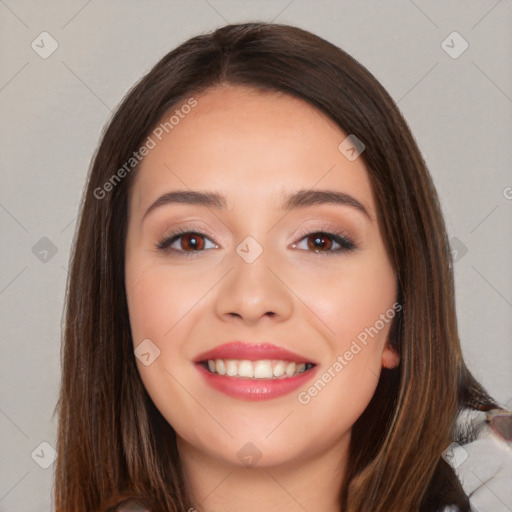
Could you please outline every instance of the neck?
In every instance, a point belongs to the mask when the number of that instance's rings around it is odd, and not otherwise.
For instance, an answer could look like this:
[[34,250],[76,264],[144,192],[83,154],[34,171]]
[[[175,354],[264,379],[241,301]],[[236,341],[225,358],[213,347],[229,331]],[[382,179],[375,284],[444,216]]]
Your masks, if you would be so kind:
[[246,512],[274,511],[301,512],[320,509],[324,512],[340,512],[340,502],[341,486],[345,472],[350,434],[346,436],[324,453],[262,468],[257,464],[251,467],[224,461],[200,451],[179,437],[178,446],[188,493],[192,501],[189,512],[238,512],[242,510]]

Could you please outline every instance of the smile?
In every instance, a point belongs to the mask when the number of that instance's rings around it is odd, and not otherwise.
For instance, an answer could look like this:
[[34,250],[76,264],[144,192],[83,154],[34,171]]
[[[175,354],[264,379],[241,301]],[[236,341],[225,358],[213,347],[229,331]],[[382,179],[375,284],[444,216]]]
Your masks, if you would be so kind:
[[210,359],[206,362],[201,362],[209,372],[223,376],[234,377],[239,377],[253,379],[287,379],[298,375],[314,367],[313,363],[297,363],[289,361],[279,360],[259,360],[253,361],[247,360],[225,359]]
[[195,367],[209,387],[230,397],[248,401],[257,401],[273,399],[290,393],[302,386],[316,374],[318,367],[317,363],[307,357],[294,352],[288,349],[266,342],[253,342],[233,341],[216,347],[197,356],[194,361]]

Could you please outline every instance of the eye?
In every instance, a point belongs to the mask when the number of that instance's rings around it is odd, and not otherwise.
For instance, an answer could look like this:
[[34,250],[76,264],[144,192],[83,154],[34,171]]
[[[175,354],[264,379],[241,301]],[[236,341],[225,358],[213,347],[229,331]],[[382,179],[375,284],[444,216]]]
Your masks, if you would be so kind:
[[[292,247],[302,249],[316,253],[334,254],[353,250],[356,248],[353,242],[344,233],[333,233],[325,231],[316,231],[302,234],[298,243],[292,244]],[[163,251],[170,251],[187,256],[199,253],[207,249],[212,249],[220,247],[205,234],[198,231],[179,230],[163,238],[157,245],[157,249]]]
[[300,242],[305,241],[306,245],[305,249],[318,253],[337,253],[355,250],[355,245],[347,236],[340,233],[333,233],[321,231],[317,232],[312,232],[304,234],[298,243],[291,244],[293,248],[299,248],[304,249],[304,247],[300,247]]
[[[205,249],[218,248],[218,246],[208,238],[205,234],[194,231],[179,231],[171,234],[160,241],[157,245],[158,250],[162,250],[193,254],[205,250]],[[207,242],[210,242],[212,246],[207,247]]]

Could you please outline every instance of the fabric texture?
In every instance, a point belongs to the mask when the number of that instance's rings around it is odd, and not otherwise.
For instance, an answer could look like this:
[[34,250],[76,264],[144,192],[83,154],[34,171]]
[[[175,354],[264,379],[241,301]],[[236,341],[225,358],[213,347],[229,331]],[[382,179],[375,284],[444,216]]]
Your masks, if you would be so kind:
[[[510,433],[512,429],[512,415],[510,411],[500,410],[494,410],[489,413],[465,409],[458,419],[457,424],[463,435],[460,443],[454,442],[443,452],[443,458],[454,470],[465,492],[469,496],[472,512],[510,512],[512,508],[512,446],[510,438]],[[475,434],[472,439],[465,441],[464,436],[465,431],[469,435],[473,430]],[[457,512],[453,507],[446,507],[442,512]]]

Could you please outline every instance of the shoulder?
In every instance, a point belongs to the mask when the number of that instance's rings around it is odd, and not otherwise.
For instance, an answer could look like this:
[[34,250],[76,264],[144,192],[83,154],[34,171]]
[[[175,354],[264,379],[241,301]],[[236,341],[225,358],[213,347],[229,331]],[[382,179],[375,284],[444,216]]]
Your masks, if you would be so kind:
[[[483,412],[466,409],[459,416],[457,422],[458,431],[462,434],[459,441],[451,444],[443,454],[443,458],[454,470],[465,492],[469,497],[472,509],[476,512],[510,512],[512,508],[512,412],[498,408],[488,412]],[[445,508],[442,512],[452,512],[451,508]]]

